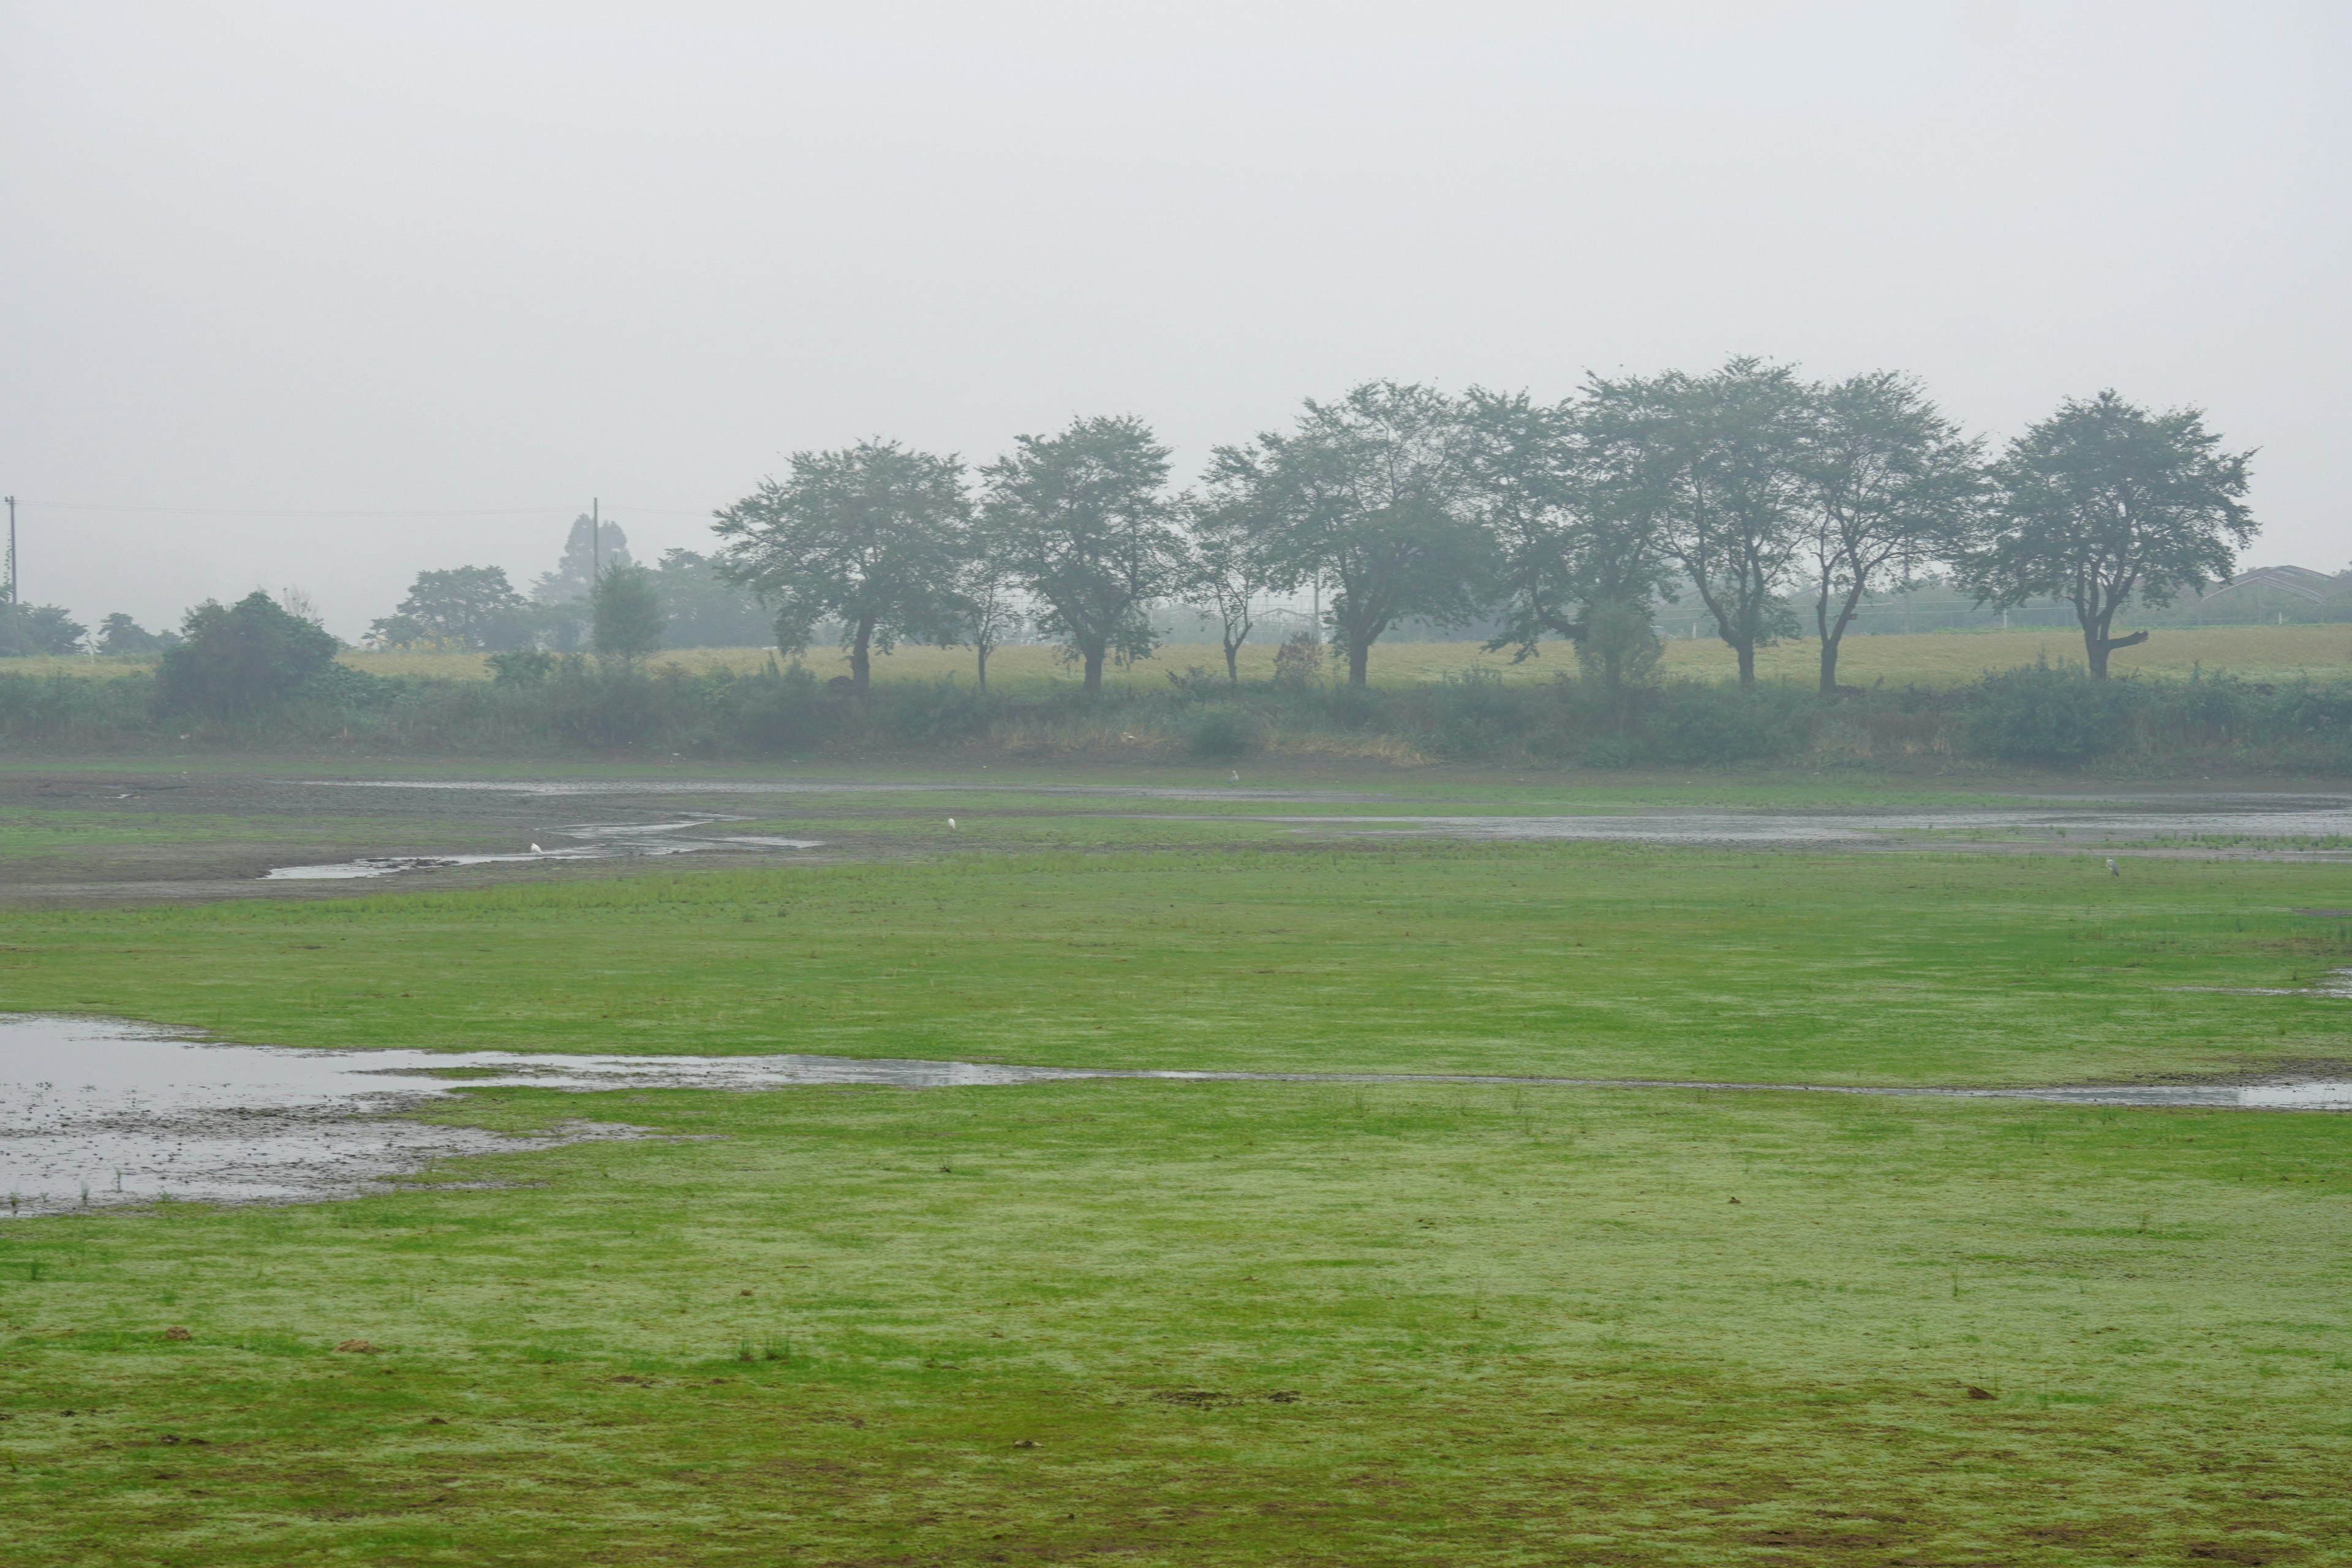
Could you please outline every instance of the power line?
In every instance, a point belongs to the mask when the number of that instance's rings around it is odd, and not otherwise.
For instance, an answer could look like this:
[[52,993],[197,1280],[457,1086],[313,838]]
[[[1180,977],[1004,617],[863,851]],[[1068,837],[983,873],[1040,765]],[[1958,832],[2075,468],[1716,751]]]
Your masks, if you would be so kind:
[[[206,508],[133,505],[27,500],[20,503],[29,509],[152,515],[341,519],[430,518],[440,517],[541,516],[574,511],[576,502],[521,508],[338,510],[327,509]],[[623,506],[615,510],[647,516],[709,517],[715,510]]]

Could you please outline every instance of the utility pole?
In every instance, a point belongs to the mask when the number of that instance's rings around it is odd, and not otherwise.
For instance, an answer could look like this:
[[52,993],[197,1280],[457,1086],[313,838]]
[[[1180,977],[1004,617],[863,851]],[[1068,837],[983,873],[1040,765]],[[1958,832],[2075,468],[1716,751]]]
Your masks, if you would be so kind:
[[7,574],[7,601],[13,614],[18,600],[16,525],[16,499],[11,495],[5,498],[8,514]]

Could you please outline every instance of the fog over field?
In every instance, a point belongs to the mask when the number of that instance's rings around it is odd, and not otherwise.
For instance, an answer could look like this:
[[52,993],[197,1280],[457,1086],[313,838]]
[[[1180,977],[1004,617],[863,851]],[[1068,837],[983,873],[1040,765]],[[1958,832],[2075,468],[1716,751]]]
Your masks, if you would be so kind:
[[1588,371],[1647,373],[1753,353],[1831,378],[1882,366],[1917,373],[1953,417],[1998,438],[2104,385],[2150,407],[2196,404],[2234,447],[2256,447],[2252,563],[2344,566],[2347,228],[2347,13],[2323,5],[1340,5],[347,6],[17,4],[0,11],[0,132],[12,154],[0,163],[0,486],[18,498],[26,598],[168,625],[194,599],[300,585],[340,636],[357,638],[419,570],[477,562],[525,580],[551,565],[569,520],[596,496],[643,559],[707,540],[707,517],[803,449],[886,435],[979,462],[1078,415],[1131,412],[1154,423],[1189,479],[1209,453],[1371,376],[1571,393]]

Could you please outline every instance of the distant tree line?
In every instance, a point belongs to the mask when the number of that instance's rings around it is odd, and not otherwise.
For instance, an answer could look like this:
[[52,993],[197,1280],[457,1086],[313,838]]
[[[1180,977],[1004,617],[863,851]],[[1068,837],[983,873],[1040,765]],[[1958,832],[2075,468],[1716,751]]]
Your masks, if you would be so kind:
[[1547,640],[1566,642],[1604,691],[1648,683],[1660,660],[1654,608],[1690,595],[1736,656],[1741,686],[1754,687],[1756,650],[1806,626],[1820,641],[1820,689],[1835,694],[1841,642],[1867,600],[1935,573],[1993,608],[2058,599],[2073,607],[2092,676],[2105,678],[2111,652],[2147,636],[2115,633],[2116,613],[2224,581],[2256,527],[2244,505],[2248,455],[2226,451],[2195,409],[2152,413],[2109,392],[2067,403],[1991,457],[1940,412],[1914,378],[1884,372],[1812,383],[1789,366],[1736,358],[1711,374],[1593,379],[1566,402],[1374,381],[1328,403],[1308,400],[1292,426],[1216,450],[1195,489],[1171,490],[1170,452],[1138,418],[1083,417],[1055,435],[1018,437],[1012,451],[969,474],[960,460],[883,440],[793,455],[787,470],[719,513],[716,573],[774,610],[777,647],[799,654],[824,625],[839,628],[854,691],[868,690],[872,656],[905,640],[977,648],[983,688],[987,650],[1023,625],[1061,643],[1096,691],[1106,663],[1145,655],[1155,643],[1150,606],[1171,599],[1197,607],[1220,628],[1229,680],[1267,598],[1316,587],[1333,648],[1360,689],[1376,642],[1403,621],[1454,626],[1486,616],[1500,627],[1486,646],[1528,658]]
[[[1758,649],[1804,630],[1818,639],[1820,690],[1836,694],[1842,642],[1864,609],[1922,583],[1993,610],[2063,602],[2079,626],[2091,676],[2147,632],[2116,633],[2116,618],[2226,580],[2256,527],[2245,506],[2248,454],[2226,450],[2195,409],[2152,412],[2109,392],[2066,403],[1993,454],[1957,428],[1913,378],[1889,372],[1811,382],[1789,366],[1738,357],[1711,373],[1591,378],[1568,400],[1371,381],[1330,402],[1306,401],[1290,426],[1214,450],[1193,488],[1173,488],[1170,449],[1137,417],[1083,417],[978,467],[883,439],[792,455],[785,471],[716,514],[714,552],[669,551],[654,567],[637,565],[617,524],[579,517],[555,568],[520,592],[501,567],[469,565],[420,573],[371,642],[519,654],[590,649],[626,664],[665,647],[773,644],[789,657],[830,636],[845,649],[850,690],[870,691],[873,658],[906,642],[973,647],[982,690],[993,647],[1030,636],[1058,642],[1095,692],[1107,667],[1152,651],[1155,606],[1191,605],[1217,632],[1230,683],[1274,601],[1312,591],[1321,615],[1276,663],[1293,675],[1333,653],[1360,689],[1376,644],[1399,627],[1486,627],[1488,647],[1525,660],[1548,642],[1569,644],[1591,683],[1615,700],[1656,680],[1661,605],[1685,605],[1734,652],[1741,686],[1754,687]],[[0,610],[0,653],[74,652],[87,633],[55,606]],[[156,653],[194,631],[209,605],[172,635],[110,616],[94,644],[102,653]]]

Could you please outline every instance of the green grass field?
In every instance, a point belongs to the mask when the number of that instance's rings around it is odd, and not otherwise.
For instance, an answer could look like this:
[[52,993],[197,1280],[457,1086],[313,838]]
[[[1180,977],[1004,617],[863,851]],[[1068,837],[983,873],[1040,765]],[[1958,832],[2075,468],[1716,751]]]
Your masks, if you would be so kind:
[[[0,1454],[11,1563],[2315,1563],[2352,1553],[2341,1490],[2352,1453],[2352,1118],[1759,1092],[1127,1080],[956,1090],[471,1091],[433,1115],[516,1131],[585,1115],[681,1136],[453,1163],[385,1197],[279,1209],[173,1205],[0,1225]],[[1869,1084],[2051,1083],[2346,1065],[2347,1002],[2172,989],[2302,985],[2352,959],[2352,866],[2252,860],[2137,859],[2116,879],[2092,855],[1693,849],[1298,838],[1265,823],[1116,821],[1098,799],[1037,796],[1012,781],[953,798],[971,824],[849,863],[693,870],[677,864],[327,899],[0,911],[0,1006],[164,1019],[263,1044],[965,1057],[1076,1066],[1468,1071]],[[939,802],[844,790],[761,826],[929,820]],[[1412,786],[1486,811],[1558,808],[1558,786],[1459,780]],[[1719,804],[1718,783],[1578,796],[1591,805]],[[1792,781],[1755,790],[1787,805],[1864,788]]]
[[[2223,670],[2254,680],[2352,678],[2352,626],[2186,627],[2158,630],[2147,643],[2113,655],[2116,672],[2177,677]],[[2047,661],[2081,664],[2084,653],[2079,635],[2063,628],[2000,632],[1856,636],[1844,640],[1840,676],[1844,684],[1940,687],[1963,685],[1988,672]],[[1488,654],[1475,643],[1381,643],[1376,645],[1370,666],[1374,684],[1399,687],[1429,682],[1482,665],[1510,679],[1544,679],[1576,670],[1572,651],[1563,646],[1514,666],[1507,652]],[[991,685],[1019,696],[1079,686],[1077,672],[1047,646],[1012,646],[991,654]],[[489,671],[482,655],[352,651],[342,659],[354,668],[383,675],[487,679]],[[875,679],[887,681],[973,680],[971,650],[909,647],[875,658]],[[1174,644],[1127,668],[1106,670],[1108,684],[1160,689],[1169,676],[1196,667],[1223,673],[1222,653],[1214,645]],[[1666,644],[1665,669],[1671,677],[1722,682],[1736,679],[1735,656],[1719,640],[1682,638]],[[1812,639],[1793,638],[1759,652],[1760,678],[1810,688],[1817,679],[1818,654]],[[772,657],[771,649],[678,649],[656,659],[696,672],[715,668],[757,670]],[[0,671],[33,674],[72,673],[106,677],[142,667],[135,662],[68,658],[29,658],[0,662]],[[1240,658],[1244,680],[1271,679],[1274,644],[1252,642]],[[805,660],[820,676],[846,672],[837,650],[817,647]]]

